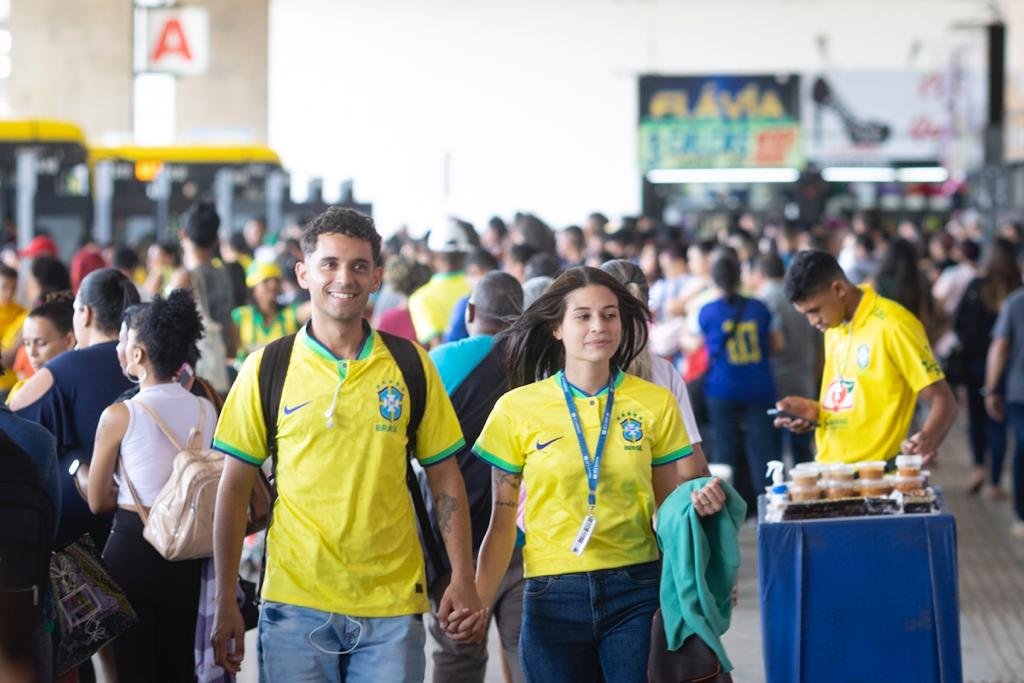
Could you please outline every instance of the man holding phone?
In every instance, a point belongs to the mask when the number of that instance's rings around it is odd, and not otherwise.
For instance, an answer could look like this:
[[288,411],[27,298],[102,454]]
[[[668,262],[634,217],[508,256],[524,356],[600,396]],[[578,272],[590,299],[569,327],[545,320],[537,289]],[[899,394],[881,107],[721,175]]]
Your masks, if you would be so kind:
[[[920,454],[932,460],[952,424],[956,411],[956,401],[932,352],[922,325],[911,313],[897,303],[878,295],[869,284],[857,287],[848,280],[836,260],[827,252],[805,251],[796,255],[785,279],[785,295],[810,324],[824,333],[825,360],[819,401],[791,395],[779,401],[776,409],[789,415],[778,414],[774,424],[797,433],[816,432],[817,460],[824,463],[851,463],[869,460],[889,460],[899,453]],[[904,439],[911,423],[918,394],[930,408],[922,429]]]

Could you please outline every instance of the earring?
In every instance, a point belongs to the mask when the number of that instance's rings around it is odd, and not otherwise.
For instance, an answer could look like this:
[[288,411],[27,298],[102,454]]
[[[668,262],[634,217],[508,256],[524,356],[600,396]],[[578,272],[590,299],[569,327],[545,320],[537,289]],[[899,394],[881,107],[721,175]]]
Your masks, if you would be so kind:
[[140,365],[141,375],[133,375],[131,368],[136,365],[135,363],[130,363],[126,365],[123,373],[128,380],[134,384],[139,384],[147,379],[148,373],[146,369]]

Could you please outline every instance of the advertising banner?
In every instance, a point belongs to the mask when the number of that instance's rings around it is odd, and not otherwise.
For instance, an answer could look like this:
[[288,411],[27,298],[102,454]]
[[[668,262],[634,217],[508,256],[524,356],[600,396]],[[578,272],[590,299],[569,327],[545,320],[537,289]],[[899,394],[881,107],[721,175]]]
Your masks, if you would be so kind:
[[820,166],[853,165],[885,165],[896,162],[941,162],[955,136],[953,94],[949,76],[939,72],[840,72],[805,76],[802,82],[806,157]]
[[644,172],[656,169],[797,167],[803,166],[803,157],[800,122],[800,80],[798,76],[732,75],[728,76],[643,76],[639,82],[639,165]]

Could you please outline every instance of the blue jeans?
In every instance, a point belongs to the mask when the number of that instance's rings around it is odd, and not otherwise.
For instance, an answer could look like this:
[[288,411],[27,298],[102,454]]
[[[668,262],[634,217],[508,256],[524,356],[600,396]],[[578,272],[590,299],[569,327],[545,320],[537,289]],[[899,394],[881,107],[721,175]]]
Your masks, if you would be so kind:
[[1018,520],[1024,521],[1024,403],[1006,403],[1007,422],[1011,425],[1014,437],[1014,444],[1012,470],[1013,498],[1015,510]]
[[652,617],[659,603],[660,570],[657,561],[614,569],[540,577],[528,579],[524,590],[523,619],[520,640],[520,657],[527,682],[604,681],[645,683]]
[[422,683],[425,672],[425,631],[421,614],[379,618],[352,617],[267,600],[262,606],[259,622],[259,657],[260,681],[268,683],[297,682],[340,682],[378,681]]
[[734,470],[740,466],[740,452],[744,453],[755,494],[763,492],[768,461],[781,459],[781,432],[773,426],[773,418],[767,415],[767,409],[774,408],[774,404],[748,403],[718,399],[709,397],[707,401],[714,443],[711,462],[730,465]]

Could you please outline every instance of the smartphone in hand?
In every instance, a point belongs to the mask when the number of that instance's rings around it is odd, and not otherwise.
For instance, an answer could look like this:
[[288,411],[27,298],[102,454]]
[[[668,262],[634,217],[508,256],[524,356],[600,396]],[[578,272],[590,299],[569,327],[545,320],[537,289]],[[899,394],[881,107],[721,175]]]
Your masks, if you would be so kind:
[[793,420],[803,420],[809,423],[816,428],[820,425],[816,420],[811,420],[786,411],[772,408],[767,410],[767,415],[774,418],[785,418]]

